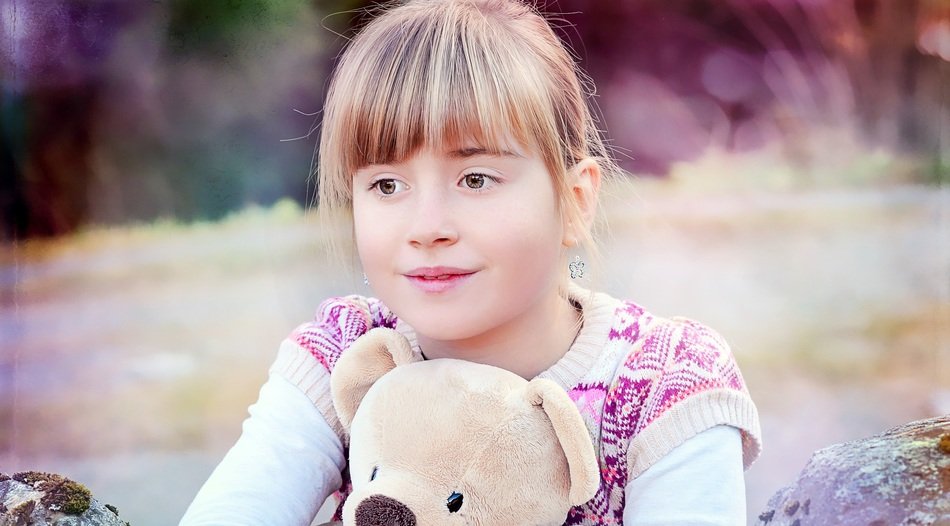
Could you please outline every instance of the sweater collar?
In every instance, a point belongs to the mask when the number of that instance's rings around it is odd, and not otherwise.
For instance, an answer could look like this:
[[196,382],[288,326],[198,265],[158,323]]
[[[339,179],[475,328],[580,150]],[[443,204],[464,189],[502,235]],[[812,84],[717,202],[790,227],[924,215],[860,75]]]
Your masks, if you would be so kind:
[[[581,312],[582,326],[574,342],[567,352],[552,366],[536,377],[552,380],[566,390],[573,388],[590,369],[605,347],[615,312],[620,302],[606,294],[589,291],[571,282],[567,291],[568,298]],[[406,337],[410,343],[415,354],[422,356],[414,329],[398,318],[395,329]]]

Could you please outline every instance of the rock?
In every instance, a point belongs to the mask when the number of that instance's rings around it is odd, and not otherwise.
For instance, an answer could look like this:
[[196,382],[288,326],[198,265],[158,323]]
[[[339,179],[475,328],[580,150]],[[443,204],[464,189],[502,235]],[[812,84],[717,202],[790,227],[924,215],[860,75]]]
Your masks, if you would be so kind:
[[85,486],[59,475],[36,472],[23,472],[12,475],[0,474],[0,526],[130,526],[127,522],[120,520],[114,507],[99,503]]
[[758,524],[772,526],[806,526],[812,524],[823,524],[873,526],[950,526],[950,414],[899,426],[876,436],[831,446],[815,452],[794,484],[779,491],[769,500],[767,509],[758,516]]

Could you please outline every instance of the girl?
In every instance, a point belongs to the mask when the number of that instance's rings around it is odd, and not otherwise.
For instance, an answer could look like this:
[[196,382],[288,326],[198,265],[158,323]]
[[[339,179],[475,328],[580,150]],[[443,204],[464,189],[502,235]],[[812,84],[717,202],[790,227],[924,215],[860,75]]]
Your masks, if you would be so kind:
[[592,253],[591,231],[601,179],[620,172],[607,156],[592,119],[576,65],[542,16],[518,0],[413,0],[391,9],[366,26],[347,48],[333,78],[324,111],[319,160],[320,209],[326,218],[343,216],[350,222],[360,263],[376,298],[353,296],[324,301],[314,321],[298,328],[284,341],[239,440],[203,486],[181,524],[309,524],[330,492],[345,500],[348,485],[341,427],[330,400],[329,379],[337,359],[357,337],[376,326],[392,327],[404,334],[424,359],[459,358],[502,367],[529,379],[538,376],[554,379],[576,400],[597,450],[602,471],[601,489],[592,500],[571,510],[567,524],[745,525],[744,471],[760,451],[757,413],[726,343],[714,331],[692,320],[654,317],[637,304],[586,291],[570,281],[584,270],[568,253],[579,244]]

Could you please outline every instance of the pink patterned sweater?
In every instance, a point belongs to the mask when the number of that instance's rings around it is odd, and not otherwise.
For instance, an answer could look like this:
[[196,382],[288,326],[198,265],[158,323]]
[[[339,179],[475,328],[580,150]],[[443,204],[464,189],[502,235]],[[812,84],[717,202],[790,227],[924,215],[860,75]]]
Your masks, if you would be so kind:
[[[760,430],[757,412],[729,347],[719,335],[702,324],[685,318],[662,318],[651,315],[636,303],[622,302],[602,293],[591,293],[572,285],[569,293],[573,302],[582,312],[583,326],[571,349],[551,368],[539,375],[559,383],[575,401],[587,425],[601,468],[601,486],[592,500],[571,510],[565,525],[623,525],[624,491],[626,484],[682,442],[705,430],[724,423],[741,430],[744,464],[747,469],[760,452]],[[321,305],[314,321],[298,327],[283,344],[271,370],[291,380],[311,399],[343,442],[343,430],[331,403],[329,377],[339,356],[357,338],[373,327],[391,327],[408,337],[415,352],[420,352],[413,330],[394,316],[379,300],[357,296],[329,299]],[[347,473],[338,496],[341,506],[351,488]]]

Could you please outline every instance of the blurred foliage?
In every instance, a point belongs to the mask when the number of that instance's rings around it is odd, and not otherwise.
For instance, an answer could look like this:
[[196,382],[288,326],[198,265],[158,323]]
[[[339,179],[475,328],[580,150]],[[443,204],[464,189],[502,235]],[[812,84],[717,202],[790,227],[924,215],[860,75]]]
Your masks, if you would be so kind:
[[303,6],[301,0],[173,0],[168,4],[169,14],[168,32],[170,49],[177,52],[204,52],[210,49],[239,47],[243,43],[243,39],[249,31],[271,31],[291,24]]
[[[671,162],[697,158],[710,144],[736,151],[754,150],[776,140],[787,145],[787,162],[807,176],[812,166],[825,160],[811,155],[823,146],[810,140],[811,128],[833,126],[855,133],[870,149],[880,146],[928,159],[935,155],[946,155],[947,143],[940,130],[949,124],[946,83],[950,46],[950,2],[935,0],[893,2],[886,0],[809,1],[747,0],[650,0],[591,4],[584,0],[561,0],[556,5],[565,21],[559,33],[573,45],[583,64],[601,89],[606,124],[619,147],[634,158],[625,165],[633,172],[666,173]],[[852,150],[838,154],[859,156],[862,152]],[[928,179],[925,170],[918,177]]]
[[[345,40],[377,11],[380,4],[363,0],[46,0],[8,0],[0,10],[6,30],[0,34],[0,222],[4,239],[67,234],[87,224],[117,224],[165,217],[193,221],[217,219],[250,204],[268,205],[285,196],[310,205],[316,188],[310,173],[321,106],[329,74]],[[946,76],[950,51],[950,4],[942,0],[848,0],[828,2],[797,0],[652,0],[626,1],[561,0],[538,3],[598,87],[596,102],[617,157],[632,174],[667,177],[674,172],[705,180],[695,187],[730,187],[740,183],[776,188],[948,182]],[[734,176],[728,165],[705,160],[750,155],[775,168],[759,175]]]

